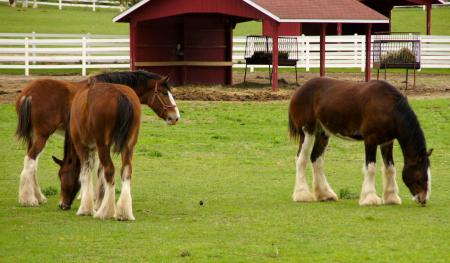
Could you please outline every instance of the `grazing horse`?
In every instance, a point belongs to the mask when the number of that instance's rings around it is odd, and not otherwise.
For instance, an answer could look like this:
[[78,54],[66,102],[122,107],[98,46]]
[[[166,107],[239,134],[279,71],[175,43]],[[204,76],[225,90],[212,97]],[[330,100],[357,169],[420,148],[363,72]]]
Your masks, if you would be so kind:
[[[328,183],[323,171],[324,155],[330,135],[348,139],[364,141],[365,150],[364,180],[359,201],[359,205],[401,204],[401,200],[398,194],[398,187],[395,179],[396,175],[392,151],[394,138],[398,140],[404,157],[403,180],[417,202],[425,205],[429,198],[431,186],[430,163],[429,159],[432,149],[427,153],[424,135],[416,116],[405,97],[395,88],[386,82],[382,81],[372,81],[365,83],[358,83],[327,78],[315,78],[307,82],[293,94],[289,108],[289,131],[291,138],[299,139],[298,158],[296,164],[296,180],[293,195],[293,200],[299,202],[308,202],[318,200],[337,200],[337,196]],[[380,145],[384,166],[384,190],[383,199],[377,196],[375,186],[375,173],[376,151]],[[311,161],[313,170],[313,193],[310,192],[305,177],[305,170],[309,157]]]
[[[109,93],[117,94],[117,88],[108,84],[96,83],[93,88],[86,89],[77,93],[72,103],[70,118],[70,124],[65,134],[64,159],[60,160],[53,156],[53,160],[60,165],[59,175],[61,183],[61,194],[60,207],[65,210],[69,209],[81,185],[81,204],[78,210],[77,215],[92,215],[99,218],[109,218],[113,216],[121,220],[134,220],[131,207],[130,183],[129,179],[131,175],[131,154],[138,135],[129,138],[128,144],[118,143],[122,133],[111,132],[112,126],[115,122],[115,129],[126,129],[127,125],[122,124],[119,120],[113,121],[113,115],[110,120],[101,119],[103,115],[111,113],[106,108],[114,108],[115,98]],[[170,86],[156,85],[147,99],[147,104],[161,119],[165,120],[167,124],[172,125],[176,124],[179,117],[179,113],[175,102],[170,93]],[[110,196],[114,193],[114,181],[110,181],[114,174],[114,168],[109,156],[110,147],[115,144],[115,151],[122,153],[122,193],[117,204],[116,212],[114,216],[114,196]],[[89,176],[94,166],[95,160],[95,147],[98,151],[100,162],[95,196]],[[117,101],[118,106],[116,116],[127,117],[131,121],[139,115],[134,114],[122,115],[131,112],[122,106],[127,104]],[[112,105],[107,104],[108,100],[112,101]],[[175,112],[176,117],[169,117]],[[106,97],[103,102],[101,96]],[[124,151],[120,151],[122,144]]]
[[[71,102],[76,92],[87,88],[89,85],[87,80],[80,82],[70,82],[47,79],[38,79],[30,83],[23,89],[16,102],[16,110],[18,117],[18,124],[16,132],[17,137],[25,142],[27,146],[27,153],[24,159],[24,166],[20,177],[19,192],[19,203],[24,206],[36,206],[47,201],[41,191],[37,179],[37,168],[39,155],[45,147],[48,138],[57,130],[64,131],[67,114],[70,110]],[[168,77],[163,77],[153,73],[142,71],[137,71],[133,72],[116,72],[101,74],[93,77],[98,82],[106,82],[126,85],[132,88],[138,96],[142,104],[160,104],[153,108],[161,112],[156,112],[159,116],[164,115],[168,123],[175,122],[179,119],[179,113],[177,107],[171,107],[176,104],[169,90]],[[162,92],[166,100],[161,100],[159,95],[156,97],[154,96]],[[167,107],[167,113],[162,112]],[[166,105],[173,105],[169,107]]]
[[[134,148],[137,141],[140,124],[140,104],[139,99],[133,90],[127,86],[115,84],[97,83],[91,88],[78,92],[72,101],[68,131],[69,136],[64,139],[71,141],[74,151],[69,151],[68,155],[76,153],[79,159],[78,165],[81,165],[79,179],[82,187],[81,204],[77,215],[91,215],[93,211],[93,191],[90,177],[95,161],[95,152],[97,149],[100,162],[99,169],[99,180],[105,180],[104,196],[99,208],[93,216],[102,219],[116,217],[123,220],[135,220],[132,211],[130,183],[132,170],[131,162]],[[121,194],[115,210],[114,166],[110,154],[112,146],[114,153],[120,153],[122,161],[122,167],[121,171],[122,185]],[[77,160],[76,155],[68,157]],[[62,175],[61,179],[68,179]]]

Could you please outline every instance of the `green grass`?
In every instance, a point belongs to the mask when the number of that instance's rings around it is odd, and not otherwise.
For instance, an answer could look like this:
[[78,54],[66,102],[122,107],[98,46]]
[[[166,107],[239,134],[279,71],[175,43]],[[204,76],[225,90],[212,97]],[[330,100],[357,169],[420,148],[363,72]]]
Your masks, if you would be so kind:
[[[422,123],[429,147],[435,148],[432,158],[433,189],[430,202],[424,209],[411,201],[411,196],[399,177],[400,193],[404,203],[400,206],[360,207],[352,194],[359,194],[362,181],[363,144],[332,138],[326,158],[325,171],[332,187],[346,199],[335,202],[301,204],[292,202],[291,197],[294,182],[296,145],[288,141],[286,114],[288,102],[179,102],[182,118],[177,126],[167,126],[145,107],[139,142],[135,151],[132,188],[135,222],[102,221],[74,215],[80,201],[75,202],[71,211],[60,211],[57,207],[59,195],[49,196],[48,203],[38,208],[23,208],[17,204],[17,189],[25,150],[13,138],[16,122],[14,107],[10,105],[0,105],[0,249],[2,262],[51,262],[60,261],[93,262],[179,262],[189,260],[193,262],[404,262],[446,262],[449,256],[450,236],[450,206],[448,200],[450,155],[450,99],[414,100],[412,104]],[[62,137],[53,136],[39,163],[39,180],[42,188],[54,187],[58,189],[57,168],[51,161],[51,154],[62,157]],[[397,144],[395,150],[397,172],[401,171],[402,158]],[[381,193],[381,177],[378,163],[377,174],[377,190]]]
[[96,34],[128,35],[129,27],[128,23],[113,23],[111,19],[121,12],[117,10],[99,9],[95,12],[88,8],[74,8],[66,7],[62,10],[57,9],[57,7],[39,6],[38,8],[12,8],[1,2],[0,7],[0,15],[2,22],[0,25],[0,33],[29,33],[33,32],[40,33],[79,34],[87,33]]
[[[95,13],[89,8],[65,8],[59,11],[56,7],[40,6],[36,9],[31,8],[25,9],[19,8],[10,8],[4,3],[0,3],[0,17],[8,23],[0,23],[0,32],[29,33],[34,31],[40,33],[81,33],[102,34],[122,34],[127,35],[129,28],[127,23],[113,23],[111,19],[119,13],[119,10],[98,9]],[[393,9],[393,31],[426,33],[426,13],[420,9]],[[450,7],[445,8],[434,8],[432,11],[432,34],[437,35],[450,35],[450,24],[448,19],[450,16]],[[260,22],[253,21],[238,24],[234,32],[234,36],[257,35],[261,34],[262,29]]]
[[[426,12],[421,9],[414,9],[398,8],[393,10],[392,15],[392,31],[403,32],[419,32],[426,35]],[[431,33],[434,35],[450,35],[450,7],[443,8],[432,8]]]

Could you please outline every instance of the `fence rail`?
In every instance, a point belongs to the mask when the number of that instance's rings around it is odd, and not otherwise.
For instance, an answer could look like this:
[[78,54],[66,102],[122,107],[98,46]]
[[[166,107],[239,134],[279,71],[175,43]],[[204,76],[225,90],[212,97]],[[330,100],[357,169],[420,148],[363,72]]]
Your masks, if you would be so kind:
[[[120,4],[120,1],[108,0],[44,0],[40,1],[28,0],[16,0],[16,5],[19,5],[20,1],[22,5],[26,5],[33,4],[35,8],[40,5],[47,6],[57,6],[61,11],[65,7],[78,7],[91,8],[94,12],[98,8],[104,8],[124,10],[126,8]],[[9,3],[9,0],[0,0],[0,2]]]
[[[86,69],[117,68],[130,69],[129,52],[129,36],[65,34],[38,34],[34,33],[26,34],[0,33],[0,69],[23,69],[25,75],[29,75],[30,70],[51,69],[80,69],[82,75],[86,75]],[[327,36],[326,41],[326,67],[333,68],[360,68],[363,72],[365,68],[365,35],[353,35],[351,36]],[[421,36],[422,46],[421,58],[422,68],[450,68],[450,36]],[[298,36],[299,56],[298,67],[304,68],[308,71],[312,68],[319,68],[319,36]],[[245,66],[244,54],[246,37],[234,37],[233,42],[233,67],[238,68]],[[250,70],[260,67],[268,67],[264,65],[251,65]]]

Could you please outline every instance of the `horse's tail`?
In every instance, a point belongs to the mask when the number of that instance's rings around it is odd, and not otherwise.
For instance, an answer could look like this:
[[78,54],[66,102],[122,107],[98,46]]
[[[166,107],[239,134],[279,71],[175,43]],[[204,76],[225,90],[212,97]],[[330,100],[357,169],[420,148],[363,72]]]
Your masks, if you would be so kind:
[[16,109],[18,116],[18,123],[16,131],[16,136],[21,140],[28,144],[32,143],[32,128],[31,111],[32,109],[31,98],[30,96],[26,96],[21,98],[16,107]]
[[130,138],[130,132],[132,127],[134,116],[134,110],[133,105],[130,101],[125,95],[121,94],[117,100],[118,105],[117,108],[117,117],[114,129],[113,130],[112,135],[114,146],[115,144],[114,151],[116,153],[120,153],[124,148],[128,142]]
[[300,130],[295,124],[293,119],[292,118],[291,114],[289,114],[288,129],[289,127],[289,137],[293,140],[298,141],[300,136],[301,131]]

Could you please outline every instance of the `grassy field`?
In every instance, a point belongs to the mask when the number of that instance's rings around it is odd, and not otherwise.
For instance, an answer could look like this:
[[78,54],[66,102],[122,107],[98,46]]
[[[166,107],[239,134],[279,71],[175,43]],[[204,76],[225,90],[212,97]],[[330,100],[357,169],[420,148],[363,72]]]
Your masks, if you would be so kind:
[[[54,7],[41,6],[36,9],[9,8],[5,3],[0,3],[0,17],[8,23],[0,23],[0,32],[29,33],[34,31],[40,33],[81,33],[102,34],[128,34],[128,24],[124,23],[112,23],[112,18],[116,16],[119,12],[118,10],[99,9],[95,12],[88,8],[65,8],[61,11]],[[394,9],[393,14],[393,31],[408,32],[426,32],[426,13],[420,9]],[[434,8],[432,12],[432,33],[436,35],[450,35],[450,25],[448,17],[450,17],[450,7],[446,8]],[[234,32],[234,36],[241,36],[254,34],[258,35],[261,34],[261,24],[258,22],[250,22],[238,24]]]
[[[412,104],[422,123],[429,146],[435,149],[432,158],[433,189],[430,202],[425,209],[412,202],[410,195],[399,177],[400,193],[404,204],[400,206],[360,207],[356,198],[330,203],[316,203],[302,204],[291,201],[295,173],[294,160],[297,146],[287,140],[287,102],[179,102],[183,120],[176,126],[168,127],[145,108],[140,137],[134,159],[133,195],[135,222],[98,221],[90,217],[79,217],[75,215],[79,200],[69,212],[57,209],[58,195],[49,196],[48,203],[38,208],[25,208],[18,206],[17,197],[18,182],[23,160],[24,150],[13,138],[16,122],[13,105],[0,105],[0,237],[1,262],[53,262],[57,261],[96,262],[182,262],[189,260],[196,262],[264,262],[269,261],[300,262],[445,262],[449,259],[450,233],[450,206],[448,200],[450,156],[450,99],[431,100],[414,100]],[[337,193],[345,192],[351,196],[359,193],[362,181],[363,144],[332,139],[326,158],[325,170],[331,185]],[[39,178],[42,188],[59,188],[56,165],[51,162],[51,154],[62,156],[62,138],[54,135],[40,160]],[[396,144],[397,171],[401,171],[402,156]],[[377,173],[377,189],[381,194],[381,175]]]
[[65,8],[59,11],[56,7],[40,6],[34,9],[30,8],[24,9],[19,7],[15,8],[11,8],[4,3],[0,3],[0,15],[2,22],[0,25],[0,33],[29,33],[33,32],[42,33],[81,34],[87,33],[96,34],[128,35],[129,27],[128,23],[113,23],[112,20],[119,12],[118,10],[99,9],[95,12],[88,8]]

